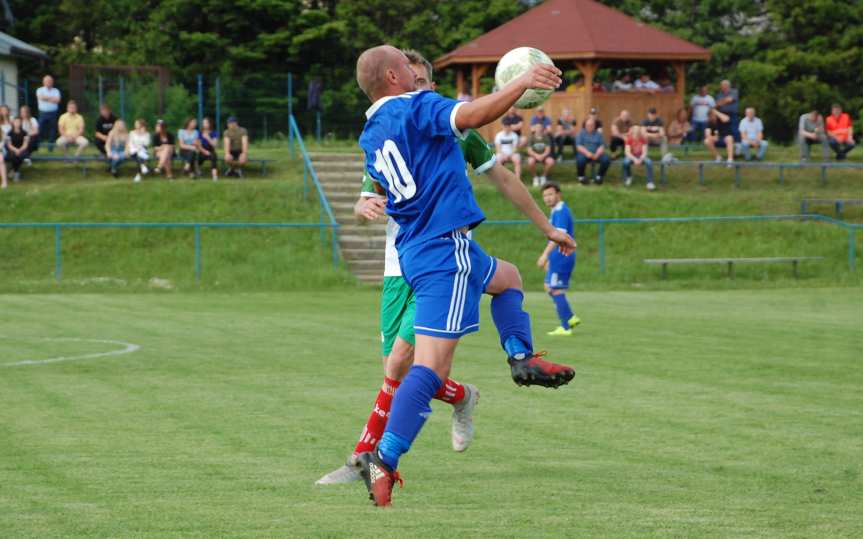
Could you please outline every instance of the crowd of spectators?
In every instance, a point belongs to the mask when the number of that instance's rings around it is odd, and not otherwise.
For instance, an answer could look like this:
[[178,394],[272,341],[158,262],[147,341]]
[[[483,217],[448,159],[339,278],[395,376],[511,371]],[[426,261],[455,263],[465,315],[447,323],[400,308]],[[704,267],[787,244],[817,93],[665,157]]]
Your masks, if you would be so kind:
[[[597,108],[593,107],[580,125],[570,109],[564,108],[556,120],[549,116],[544,107],[537,108],[527,122],[529,133],[525,134],[525,119],[512,107],[502,119],[503,128],[495,137],[496,152],[500,163],[512,163],[515,173],[521,177],[523,151],[533,186],[544,185],[556,163],[562,160],[570,147],[577,169],[578,181],[583,184],[601,184],[612,161],[620,160],[623,166],[625,187],[633,184],[633,169],[644,168],[647,190],[654,190],[654,166],[648,151],[650,147],[657,147],[663,163],[669,163],[675,159],[670,150],[685,144],[702,143],[716,161],[733,165],[736,156],[747,160],[765,160],[769,146],[763,121],[752,106],[741,109],[739,91],[727,80],[722,80],[715,95],[710,95],[708,86],[703,86],[691,97],[688,108],[679,109],[667,125],[655,107],[649,107],[643,120],[634,119],[627,109],[620,110],[611,122],[609,132],[604,132]],[[812,145],[820,145],[822,159],[827,160],[831,149],[837,161],[844,160],[855,144],[852,119],[835,103],[826,119],[815,109],[800,115],[798,134],[801,161],[809,160]],[[665,76],[657,83],[644,71],[635,79],[627,72],[614,82],[611,91],[624,92],[631,91],[659,92],[674,88]],[[593,178],[586,177],[587,165],[592,165]],[[569,87],[583,85],[583,79],[578,79]]]
[[[28,106],[21,106],[17,115],[13,115],[8,106],[0,104],[0,187],[8,187],[7,175],[10,171],[14,182],[20,179],[22,166],[32,166],[34,155],[41,147],[53,152],[55,148],[62,151],[64,159],[81,158],[84,150],[92,143],[98,153],[105,161],[107,170],[115,177],[119,176],[120,164],[129,159],[136,163],[135,183],[151,173],[173,179],[173,161],[177,155],[182,163],[183,171],[190,179],[202,176],[202,169],[208,165],[211,178],[215,181],[219,179],[219,151],[223,152],[226,176],[243,177],[243,170],[248,161],[249,141],[247,130],[239,126],[237,118],[232,116],[227,119],[227,129],[220,136],[210,118],[204,118],[199,128],[196,118],[189,118],[175,134],[169,129],[164,120],[156,120],[154,132],[150,132],[146,121],[141,118],[136,119],[131,130],[123,119],[117,118],[106,103],[101,104],[93,125],[92,140],[87,137],[87,122],[79,112],[77,103],[73,100],[65,101],[65,112],[59,114],[63,97],[51,76],[45,76],[41,87],[37,89],[38,119],[33,116]],[[152,158],[155,166],[148,166]]]

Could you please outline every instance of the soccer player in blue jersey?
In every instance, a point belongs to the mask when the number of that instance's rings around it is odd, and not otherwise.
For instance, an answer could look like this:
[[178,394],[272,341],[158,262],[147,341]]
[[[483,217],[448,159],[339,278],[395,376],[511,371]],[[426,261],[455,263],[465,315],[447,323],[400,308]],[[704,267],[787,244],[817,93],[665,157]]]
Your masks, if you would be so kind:
[[[554,242],[549,241],[537,261],[539,267],[546,269],[545,288],[555,305],[561,325],[547,334],[551,336],[572,336],[572,329],[582,321],[573,312],[565,294],[569,286],[570,277],[574,269],[576,261],[576,251],[567,256],[560,252]],[[550,222],[556,228],[573,236],[573,219],[571,211],[562,199],[560,186],[553,182],[547,182],[542,189],[543,202],[551,209]]]
[[[357,61],[357,83],[374,104],[366,111],[367,122],[359,142],[365,153],[367,172],[387,194],[387,213],[401,226],[396,241],[402,271],[416,298],[415,329],[416,336],[415,361],[394,396],[390,418],[377,450],[359,455],[364,480],[375,505],[390,506],[392,487],[400,478],[397,470],[400,457],[407,452],[431,412],[430,401],[449,374],[453,356],[459,338],[478,329],[480,294],[492,294],[492,314],[516,384],[555,387],[568,383],[574,376],[573,368],[547,361],[533,350],[529,315],[522,308],[521,278],[515,265],[489,257],[467,234],[485,218],[474,197],[463,156],[455,140],[465,129],[482,127],[503,115],[527,89],[555,89],[560,83],[560,70],[541,63],[496,93],[463,104],[429,91],[415,91],[416,77],[405,54],[392,46],[380,46],[365,51]],[[571,236],[553,227],[534,203],[526,189],[507,184],[498,187],[517,206],[523,210],[566,255],[576,248]]]

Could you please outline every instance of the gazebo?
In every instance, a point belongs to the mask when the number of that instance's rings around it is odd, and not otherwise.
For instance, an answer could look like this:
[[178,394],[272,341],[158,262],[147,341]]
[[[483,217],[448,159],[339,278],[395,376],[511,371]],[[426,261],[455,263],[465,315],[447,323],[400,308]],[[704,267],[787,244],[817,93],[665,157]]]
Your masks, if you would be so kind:
[[[618,11],[591,0],[548,0],[519,16],[437,59],[434,63],[436,69],[451,67],[456,69],[457,90],[461,96],[466,92],[466,77],[470,75],[470,96],[480,96],[482,76],[491,75],[496,62],[508,51],[519,46],[531,46],[545,51],[563,71],[576,67],[584,77],[584,86],[577,91],[560,91],[553,94],[546,105],[546,113],[556,119],[563,108],[570,108],[580,124],[592,107],[598,107],[601,121],[608,125],[621,109],[629,109],[635,119],[643,119],[649,107],[656,107],[661,117],[668,123],[676,111],[684,105],[686,62],[709,60],[710,51],[636,20]],[[673,91],[639,92],[602,92],[593,90],[594,78],[600,67],[637,66],[652,70],[673,68],[674,80]],[[484,129],[487,137],[497,130],[496,126]]]

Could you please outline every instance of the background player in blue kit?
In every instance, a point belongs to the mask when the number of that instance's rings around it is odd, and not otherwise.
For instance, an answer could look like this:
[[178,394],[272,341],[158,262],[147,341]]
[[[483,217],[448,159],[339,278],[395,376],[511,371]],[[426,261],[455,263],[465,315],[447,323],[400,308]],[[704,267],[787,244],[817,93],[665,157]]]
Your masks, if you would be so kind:
[[[560,252],[554,242],[549,241],[544,250],[537,261],[539,267],[546,269],[545,289],[553,301],[561,323],[559,327],[547,333],[551,336],[572,336],[572,329],[579,324],[580,320],[573,312],[565,294],[569,286],[569,281],[576,262],[576,252],[566,255]],[[560,186],[553,182],[547,182],[542,189],[543,202],[551,209],[550,221],[553,226],[574,237],[574,230],[572,213],[566,204],[562,199]]]
[[[466,104],[427,91],[412,91],[416,86],[416,74],[411,70],[407,56],[392,46],[380,46],[365,51],[357,61],[357,83],[374,104],[366,111],[367,122],[359,141],[364,151],[367,171],[387,194],[387,213],[401,226],[396,241],[402,271],[416,298],[415,330],[416,336],[415,361],[394,397],[389,422],[376,451],[359,455],[364,480],[376,505],[390,506],[393,484],[400,480],[397,469],[400,456],[408,451],[431,412],[430,401],[449,374],[458,338],[479,329],[479,300],[482,293],[492,294],[492,314],[516,384],[555,387],[568,383],[574,376],[573,368],[549,362],[533,350],[529,315],[522,308],[521,278],[515,265],[490,257],[469,237],[469,231],[486,219],[474,197],[464,158],[454,137],[462,137],[464,129],[481,127],[501,117],[527,89],[554,89],[561,83],[558,68],[541,63],[497,92]],[[511,182],[497,187],[541,229],[547,238],[568,254],[576,248],[571,236],[553,227],[520,182]]]

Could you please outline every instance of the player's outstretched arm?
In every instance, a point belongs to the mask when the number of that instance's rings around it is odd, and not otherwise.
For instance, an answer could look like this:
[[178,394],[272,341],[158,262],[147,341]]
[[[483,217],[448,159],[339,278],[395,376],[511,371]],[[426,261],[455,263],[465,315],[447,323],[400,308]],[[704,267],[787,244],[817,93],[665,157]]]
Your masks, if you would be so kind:
[[502,194],[518,209],[534,223],[545,236],[550,241],[557,245],[563,254],[568,255],[572,253],[576,247],[575,241],[569,234],[553,227],[546,216],[536,203],[525,186],[514,174],[498,162],[488,172],[489,178]]
[[561,71],[553,65],[547,64],[536,64],[533,68],[498,91],[459,106],[454,121],[456,127],[460,130],[481,127],[501,117],[522,95],[527,89],[535,89],[554,90],[561,84]]

